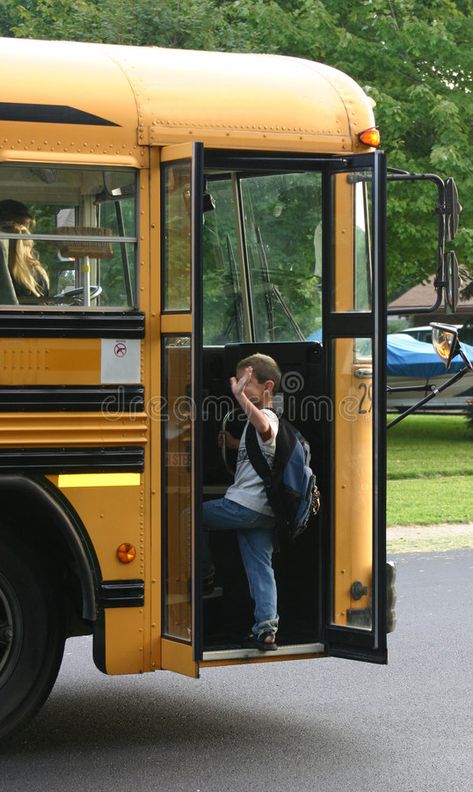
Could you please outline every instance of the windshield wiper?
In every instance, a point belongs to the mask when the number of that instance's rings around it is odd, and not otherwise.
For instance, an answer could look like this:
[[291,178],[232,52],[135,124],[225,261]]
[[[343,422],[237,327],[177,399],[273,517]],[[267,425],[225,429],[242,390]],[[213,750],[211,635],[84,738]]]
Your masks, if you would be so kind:
[[233,291],[233,310],[223,334],[225,338],[229,336],[232,327],[236,322],[237,340],[243,339],[243,317],[242,296],[238,269],[233,251],[229,233],[226,237],[227,256]]
[[295,332],[299,340],[305,341],[306,339],[299,325],[293,315],[286,301],[277,286],[272,283],[270,276],[268,262],[260,228],[255,225],[256,236],[258,244],[258,248],[262,280],[265,286],[265,296],[269,330],[271,341],[275,341],[274,312],[273,305],[274,301],[279,305]]

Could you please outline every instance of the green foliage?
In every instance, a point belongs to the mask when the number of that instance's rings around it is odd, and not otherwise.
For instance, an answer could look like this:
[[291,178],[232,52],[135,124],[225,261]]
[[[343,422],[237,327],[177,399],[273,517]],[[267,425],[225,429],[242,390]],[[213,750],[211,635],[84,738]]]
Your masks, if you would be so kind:
[[96,41],[101,40],[100,32],[103,24],[103,20],[99,4],[91,0],[64,0],[27,0],[20,4],[12,0],[4,0],[3,5],[5,17],[0,19],[2,34],[5,35],[26,38]]
[[[473,123],[473,0],[330,0],[67,0],[25,0],[21,5],[11,0],[3,0],[0,9],[0,32],[8,36],[99,41],[110,43],[276,53],[323,61],[350,74],[377,103],[376,116],[391,166],[416,171],[453,175],[458,182],[464,211],[456,246],[464,273],[473,272],[473,161],[470,154]],[[436,269],[432,254],[432,196],[420,191],[415,199],[391,196],[389,263],[390,298],[418,282]]]

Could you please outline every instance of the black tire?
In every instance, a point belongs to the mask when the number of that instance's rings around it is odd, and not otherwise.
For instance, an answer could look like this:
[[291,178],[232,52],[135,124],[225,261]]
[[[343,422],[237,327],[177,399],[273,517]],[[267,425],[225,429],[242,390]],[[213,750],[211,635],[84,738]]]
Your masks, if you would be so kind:
[[20,543],[8,532],[0,531],[0,741],[28,722],[45,702],[55,682],[63,655],[65,636],[62,602],[45,558],[37,557],[25,546]]

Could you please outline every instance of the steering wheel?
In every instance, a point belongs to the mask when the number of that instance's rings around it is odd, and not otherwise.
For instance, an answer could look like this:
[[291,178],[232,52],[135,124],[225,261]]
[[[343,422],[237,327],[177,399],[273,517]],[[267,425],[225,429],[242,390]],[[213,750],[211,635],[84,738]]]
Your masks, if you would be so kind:
[[[77,305],[83,305],[84,291],[83,287],[77,288],[67,288],[62,292],[49,299],[52,304]],[[102,287],[98,285],[90,285],[90,301],[95,300],[102,292]]]

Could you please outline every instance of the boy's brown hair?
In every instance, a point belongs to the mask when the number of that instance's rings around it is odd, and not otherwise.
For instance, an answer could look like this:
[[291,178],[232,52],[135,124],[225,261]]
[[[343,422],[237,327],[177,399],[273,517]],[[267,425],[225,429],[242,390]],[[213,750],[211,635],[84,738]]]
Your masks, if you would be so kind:
[[278,365],[274,359],[267,355],[260,353],[256,353],[241,360],[237,365],[237,370],[246,368],[251,366],[258,382],[262,384],[268,380],[274,381],[274,386],[273,393],[277,393],[281,379],[281,372]]

